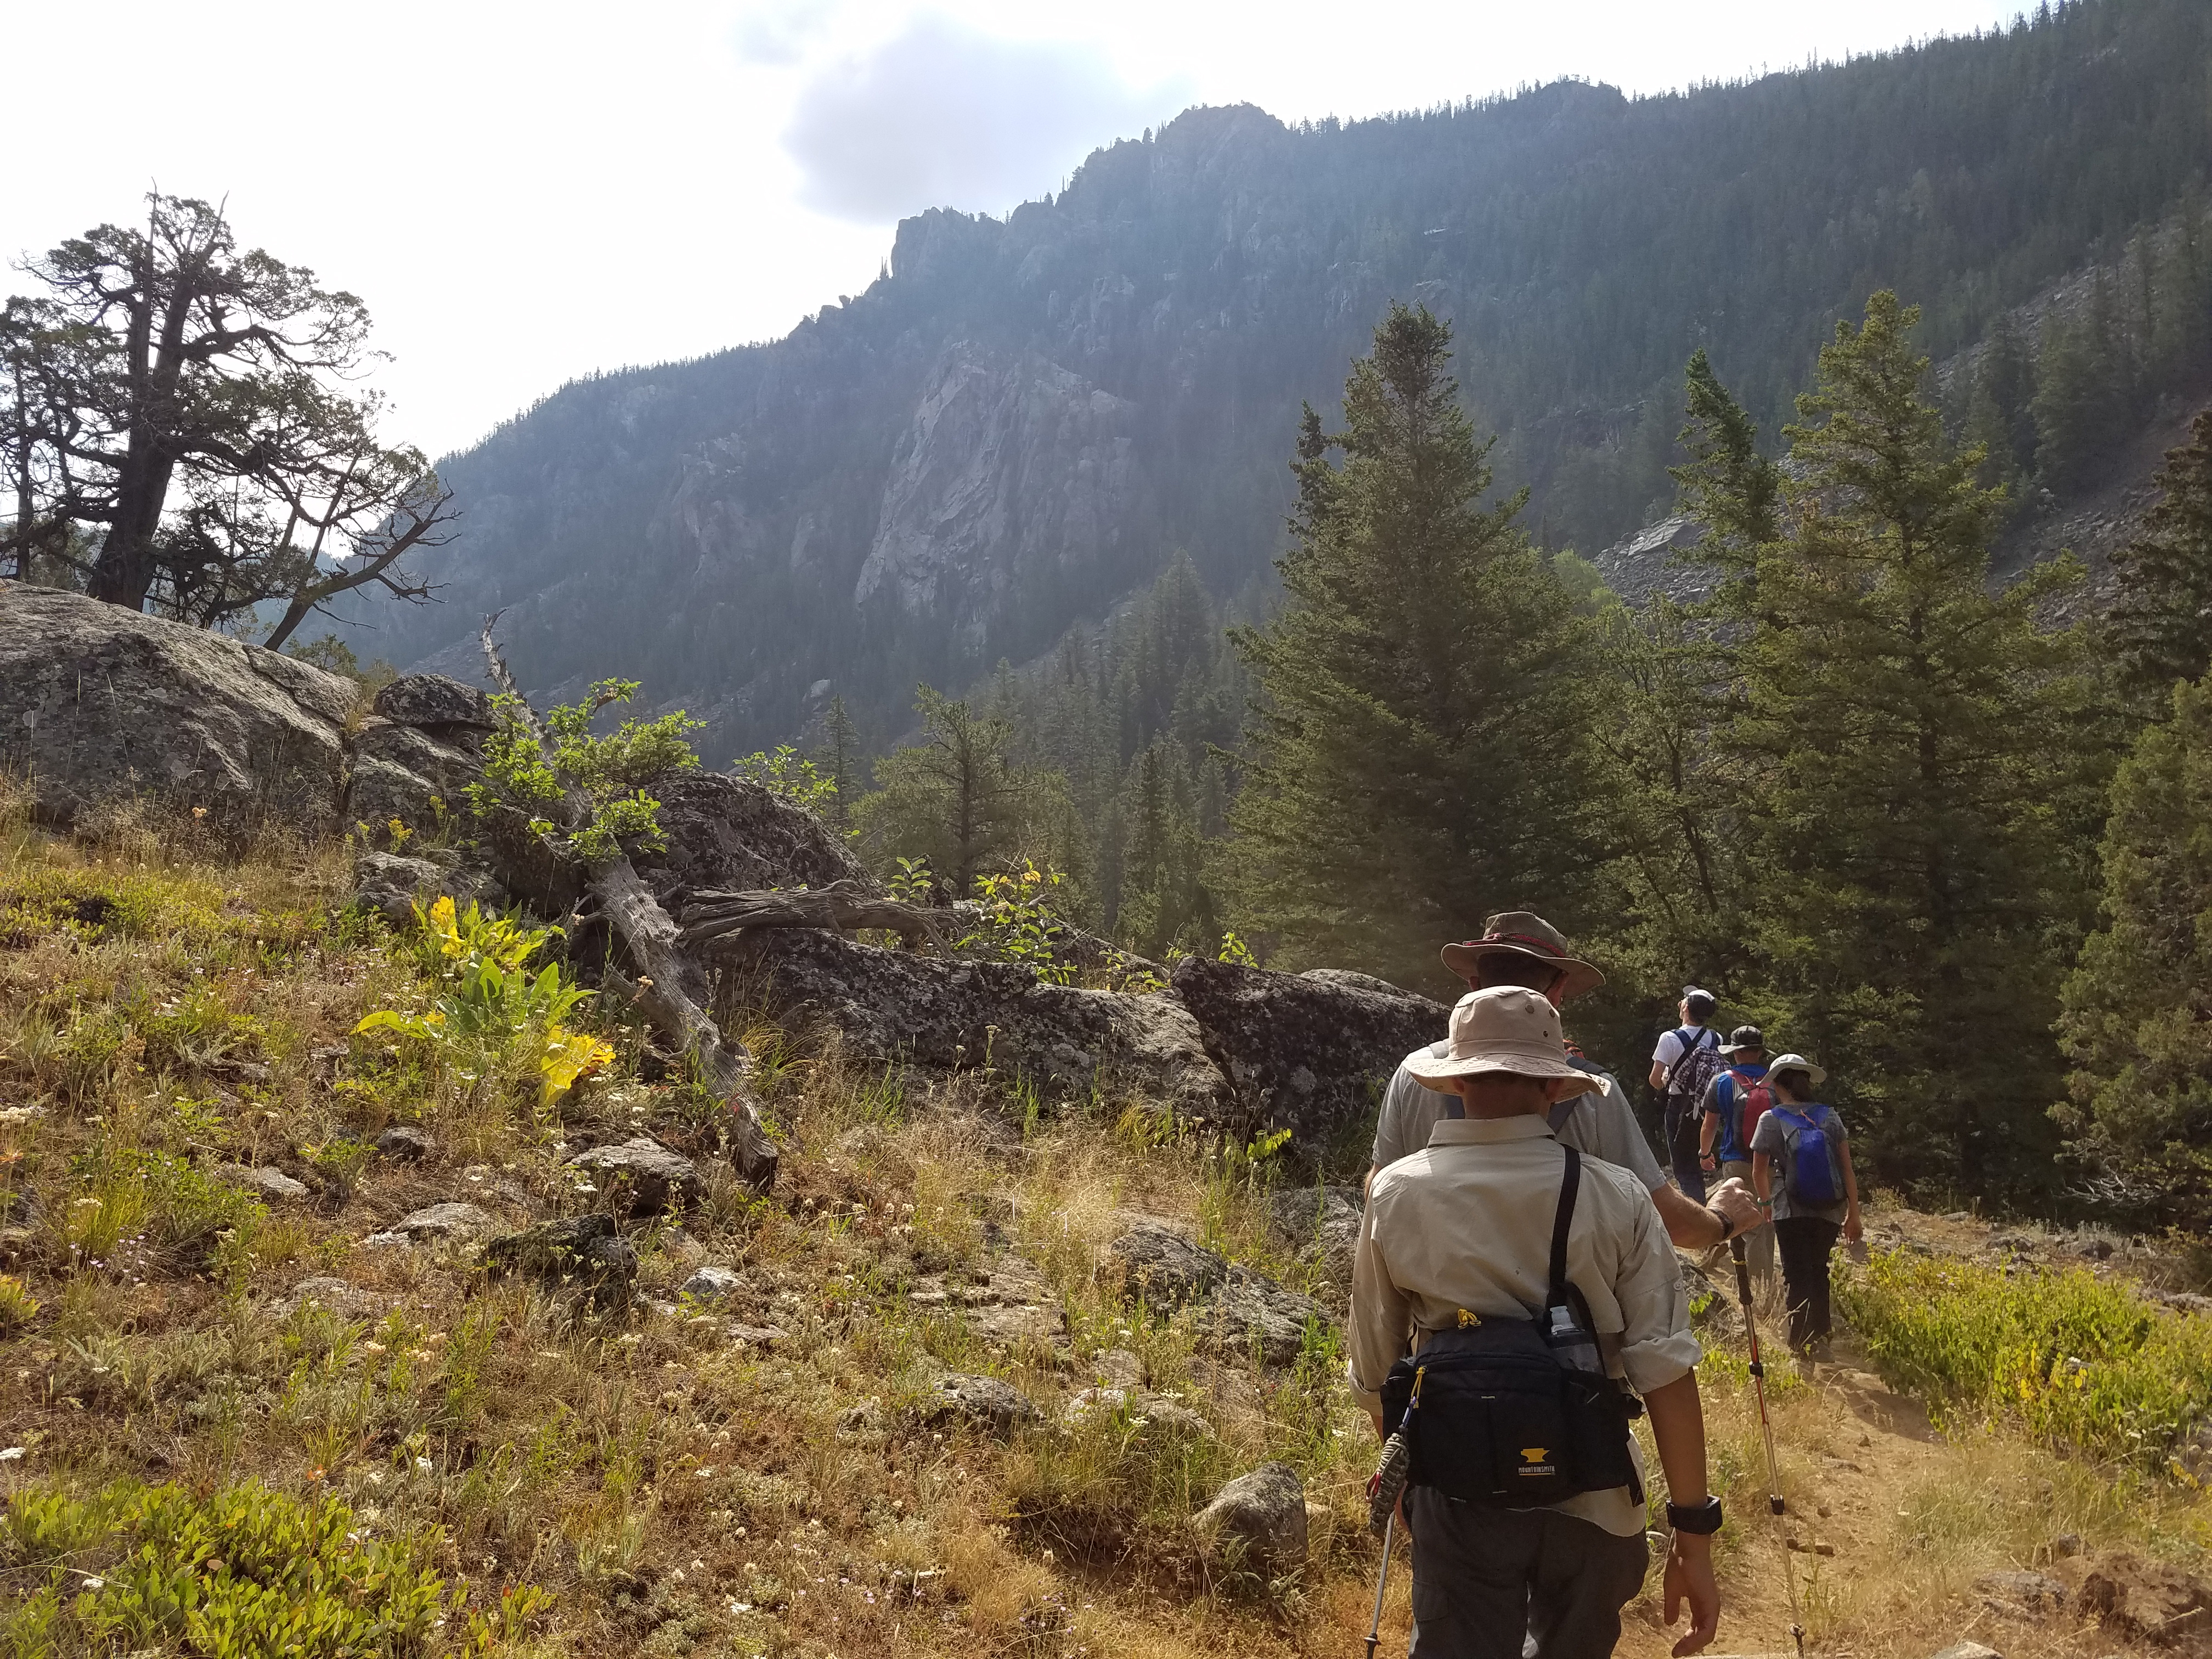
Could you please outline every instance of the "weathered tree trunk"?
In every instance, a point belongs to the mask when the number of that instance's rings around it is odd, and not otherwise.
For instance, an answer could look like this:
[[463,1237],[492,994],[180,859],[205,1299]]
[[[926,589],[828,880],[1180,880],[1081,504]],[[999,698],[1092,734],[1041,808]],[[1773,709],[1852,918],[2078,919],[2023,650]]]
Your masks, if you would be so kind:
[[[763,1193],[775,1185],[779,1151],[763,1127],[750,1093],[750,1055],[741,1044],[726,1041],[702,1004],[708,994],[703,974],[678,951],[678,928],[625,856],[592,874],[586,890],[623,947],[637,975],[633,981],[617,972],[609,975],[617,991],[639,1007],[657,1032],[696,1065],[700,1079],[720,1097],[732,1116],[732,1160],[742,1180]],[[517,700],[519,712],[551,765],[554,750],[490,636],[495,617],[487,620],[481,638],[495,683]],[[582,793],[569,787],[564,801],[570,826],[587,821],[592,808]]]
[[869,927],[895,932],[913,949],[927,945],[940,955],[948,954],[937,915],[918,908],[872,895],[854,883],[842,882],[820,890],[757,891],[700,890],[681,914],[683,944],[703,944],[758,927],[814,927],[846,931]]

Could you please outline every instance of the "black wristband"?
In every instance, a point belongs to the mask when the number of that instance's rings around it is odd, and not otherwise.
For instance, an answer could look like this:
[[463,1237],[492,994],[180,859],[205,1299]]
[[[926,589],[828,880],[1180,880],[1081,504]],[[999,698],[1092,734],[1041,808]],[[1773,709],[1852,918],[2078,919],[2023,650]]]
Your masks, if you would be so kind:
[[1731,1217],[1723,1211],[1707,1206],[1707,1212],[1716,1218],[1721,1224],[1720,1237],[1716,1243],[1726,1243],[1735,1236],[1735,1226]]
[[1666,1517],[1670,1527],[1678,1532],[1706,1536],[1717,1532],[1723,1524],[1723,1511],[1720,1498],[1710,1495],[1700,1504],[1684,1507],[1670,1503],[1666,1506]]

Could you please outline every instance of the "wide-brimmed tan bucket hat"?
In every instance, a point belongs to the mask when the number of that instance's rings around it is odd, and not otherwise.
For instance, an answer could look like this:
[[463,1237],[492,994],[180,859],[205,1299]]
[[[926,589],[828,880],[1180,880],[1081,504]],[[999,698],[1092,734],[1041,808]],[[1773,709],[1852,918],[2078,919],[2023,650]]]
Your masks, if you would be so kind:
[[1814,1087],[1822,1085],[1827,1074],[1824,1069],[1801,1054],[1792,1052],[1769,1060],[1765,1076],[1771,1080],[1786,1072],[1796,1071],[1806,1073]]
[[1504,912],[1488,918],[1482,938],[1449,944],[1440,952],[1444,965],[1459,977],[1472,982],[1480,957],[1500,952],[1525,956],[1562,970],[1565,977],[1559,991],[1562,1001],[1593,990],[1604,984],[1604,976],[1593,964],[1575,957],[1563,934],[1541,917],[1528,912]]
[[1593,1079],[1566,1059],[1559,1014],[1547,997],[1522,987],[1497,987],[1470,992],[1453,1010],[1449,1040],[1440,1054],[1434,1047],[1407,1058],[1406,1069],[1426,1087],[1448,1091],[1452,1079],[1492,1072],[1540,1079],[1571,1078],[1588,1087],[1596,1086]]

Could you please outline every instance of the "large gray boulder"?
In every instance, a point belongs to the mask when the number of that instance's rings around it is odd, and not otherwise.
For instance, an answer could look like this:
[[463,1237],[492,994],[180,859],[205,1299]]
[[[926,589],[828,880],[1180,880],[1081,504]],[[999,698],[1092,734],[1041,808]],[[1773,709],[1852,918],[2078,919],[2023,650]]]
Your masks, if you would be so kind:
[[600,1146],[578,1153],[568,1160],[571,1167],[591,1175],[607,1198],[609,1206],[616,1214],[651,1214],[693,1206],[705,1197],[708,1185],[691,1160],[641,1135],[622,1144]]
[[1246,1127],[1290,1127],[1299,1146],[1316,1148],[1372,1117],[1389,1079],[1407,1052],[1446,1036],[1450,1012],[1441,1004],[1365,976],[1326,971],[1295,975],[1187,956],[1174,967],[1172,987],[1204,1031],[1207,1048],[1231,1079]]
[[226,636],[69,592],[0,581],[0,764],[29,784],[34,815],[42,822],[66,828],[91,809],[135,798],[177,814],[201,809],[205,828],[230,839],[274,824],[313,835],[337,829],[343,768],[343,735],[358,695],[353,681]]
[[1309,1547],[1308,1516],[1302,1480],[1288,1464],[1276,1462],[1265,1464],[1225,1484],[1194,1519],[1200,1532],[1212,1540],[1234,1564],[1272,1579],[1294,1572],[1306,1563]]
[[752,929],[726,947],[726,957],[772,1017],[792,1022],[816,1020],[840,1032],[846,1053],[871,1064],[900,1063],[943,1072],[991,1066],[1006,1078],[1024,1078],[1050,1097],[1089,1099],[1094,1085],[1172,1105],[1179,1117],[1220,1118],[1230,1104],[1230,1090],[1187,1008],[1169,994],[1131,995],[1044,983],[1019,964],[951,959],[863,945],[823,930]]
[[1132,1302],[1140,1297],[1152,1308],[1188,1308],[1191,1325],[1202,1346],[1225,1357],[1241,1359],[1255,1355],[1268,1365],[1287,1364],[1299,1358],[1310,1327],[1328,1324],[1328,1315],[1320,1304],[1186,1238],[1164,1224],[1137,1218],[1108,1246],[1108,1267],[1119,1269],[1122,1295]]
[[419,728],[379,719],[368,723],[350,742],[350,769],[344,813],[348,823],[363,823],[378,833],[394,817],[416,832],[434,836],[448,825],[458,826],[469,814],[465,790],[483,777],[482,762],[473,751]]
[[441,673],[419,673],[404,676],[381,688],[372,702],[373,712],[390,722],[421,729],[447,740],[471,743],[495,726],[495,718],[487,693]]
[[721,773],[700,770],[672,774],[654,781],[648,792],[661,803],[659,818],[668,846],[661,851],[640,853],[632,859],[641,875],[663,900],[700,889],[757,891],[775,888],[822,888],[838,881],[859,882],[872,891],[879,890],[844,841],[811,812],[784,800],[760,785]]

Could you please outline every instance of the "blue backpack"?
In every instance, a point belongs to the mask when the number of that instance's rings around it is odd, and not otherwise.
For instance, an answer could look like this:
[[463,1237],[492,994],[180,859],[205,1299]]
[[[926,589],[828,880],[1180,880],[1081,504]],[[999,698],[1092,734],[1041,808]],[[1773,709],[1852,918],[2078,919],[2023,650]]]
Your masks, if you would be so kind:
[[1791,1200],[1808,1205],[1826,1206],[1843,1201],[1846,1196],[1838,1159],[1826,1127],[1832,1120],[1831,1109],[1819,1103],[1795,1109],[1778,1103],[1770,1109],[1784,1126],[1786,1149],[1783,1172],[1785,1188]]

